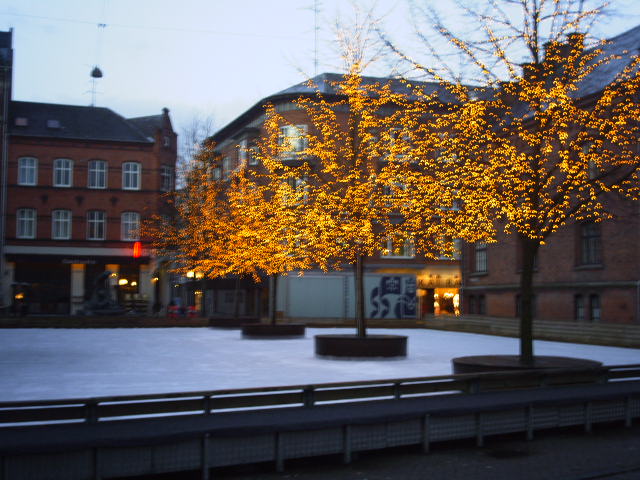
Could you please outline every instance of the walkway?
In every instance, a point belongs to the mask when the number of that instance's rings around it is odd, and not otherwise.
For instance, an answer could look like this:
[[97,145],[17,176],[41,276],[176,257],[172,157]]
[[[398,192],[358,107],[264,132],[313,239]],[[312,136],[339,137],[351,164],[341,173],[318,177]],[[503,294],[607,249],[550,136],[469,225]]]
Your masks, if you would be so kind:
[[518,435],[488,438],[485,447],[477,448],[470,442],[439,443],[434,445],[431,453],[424,455],[417,447],[375,452],[359,453],[352,464],[342,465],[338,456],[299,461],[288,461],[285,473],[275,473],[272,466],[246,467],[214,471],[211,478],[233,480],[410,480],[590,480],[640,480],[640,425],[634,425],[631,429],[617,426],[597,426],[591,434],[586,434],[580,429],[540,432],[530,443]]

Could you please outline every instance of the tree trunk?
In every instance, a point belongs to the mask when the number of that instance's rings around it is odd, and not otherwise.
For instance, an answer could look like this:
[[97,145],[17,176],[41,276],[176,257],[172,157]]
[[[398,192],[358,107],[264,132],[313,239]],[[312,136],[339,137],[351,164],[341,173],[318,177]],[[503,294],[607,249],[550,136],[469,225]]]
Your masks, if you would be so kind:
[[239,318],[239,307],[240,301],[239,303],[240,297],[239,299],[240,287],[240,281],[241,279],[239,275],[236,278],[234,296],[234,309],[233,318],[236,320],[240,319]]
[[271,325],[276,325],[277,309],[277,292],[278,274],[271,274],[270,293],[269,291],[270,299],[270,313],[269,311],[270,321]]
[[365,307],[364,296],[364,266],[363,268],[364,260],[362,254],[358,254],[356,258],[356,262],[354,266],[355,273],[354,277],[355,283],[355,300],[356,302],[355,309],[357,336],[362,338],[366,337]]
[[520,275],[520,362],[524,365],[533,365],[534,361],[533,342],[533,277],[536,255],[540,244],[539,240],[520,235],[520,241],[522,257],[522,267]]

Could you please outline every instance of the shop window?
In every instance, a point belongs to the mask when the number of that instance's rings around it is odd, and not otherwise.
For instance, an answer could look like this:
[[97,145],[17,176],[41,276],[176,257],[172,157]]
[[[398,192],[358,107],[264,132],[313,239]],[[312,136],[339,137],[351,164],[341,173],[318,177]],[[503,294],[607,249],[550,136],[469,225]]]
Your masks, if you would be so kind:
[[122,168],[122,188],[126,190],[140,190],[141,180],[140,178],[141,174],[141,168],[140,163],[136,162],[124,162]]
[[135,212],[124,212],[121,216],[121,240],[128,241],[135,241],[139,240],[140,215]]
[[106,233],[106,215],[104,211],[94,210],[96,211],[89,211],[87,214],[87,240],[104,240]]
[[597,265],[601,264],[601,229],[600,224],[592,223],[585,223],[580,226],[580,265]]
[[72,218],[72,212],[69,210],[54,210],[52,213],[52,238],[58,240],[66,240],[71,238]]
[[590,320],[593,322],[601,322],[601,307],[600,296],[597,294],[591,294],[589,297],[589,306]]
[[91,160],[88,164],[88,188],[103,189],[107,187],[107,162],[102,160]]
[[53,186],[58,187],[72,187],[73,171],[73,161],[69,159],[59,158],[54,161],[53,176]]
[[18,184],[21,185],[29,185],[27,186],[37,185],[37,181],[38,159],[31,157],[23,157],[18,159]]
[[574,295],[574,319],[579,322],[585,321],[585,313],[584,296],[580,294]]
[[32,239],[36,237],[36,210],[31,208],[23,208],[16,211],[16,237],[24,239]]

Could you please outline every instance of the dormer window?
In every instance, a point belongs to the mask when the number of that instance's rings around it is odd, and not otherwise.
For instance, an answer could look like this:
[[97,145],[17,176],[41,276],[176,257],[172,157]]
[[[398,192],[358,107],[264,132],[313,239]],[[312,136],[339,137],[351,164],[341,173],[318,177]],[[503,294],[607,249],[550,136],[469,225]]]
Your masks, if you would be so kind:
[[47,128],[56,129],[62,128],[60,123],[59,120],[54,119],[51,119],[47,120]]
[[24,127],[28,126],[28,119],[25,117],[16,117],[15,120],[15,125],[18,126]]

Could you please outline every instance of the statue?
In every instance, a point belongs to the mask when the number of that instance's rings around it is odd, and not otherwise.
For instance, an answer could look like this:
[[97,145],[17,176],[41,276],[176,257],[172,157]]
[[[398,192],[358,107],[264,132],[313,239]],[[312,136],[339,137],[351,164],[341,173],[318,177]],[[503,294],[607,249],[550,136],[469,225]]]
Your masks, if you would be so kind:
[[110,283],[111,271],[105,271],[96,277],[90,297],[84,304],[84,313],[90,315],[119,315],[124,314],[126,310],[118,301],[113,294],[113,290]]

